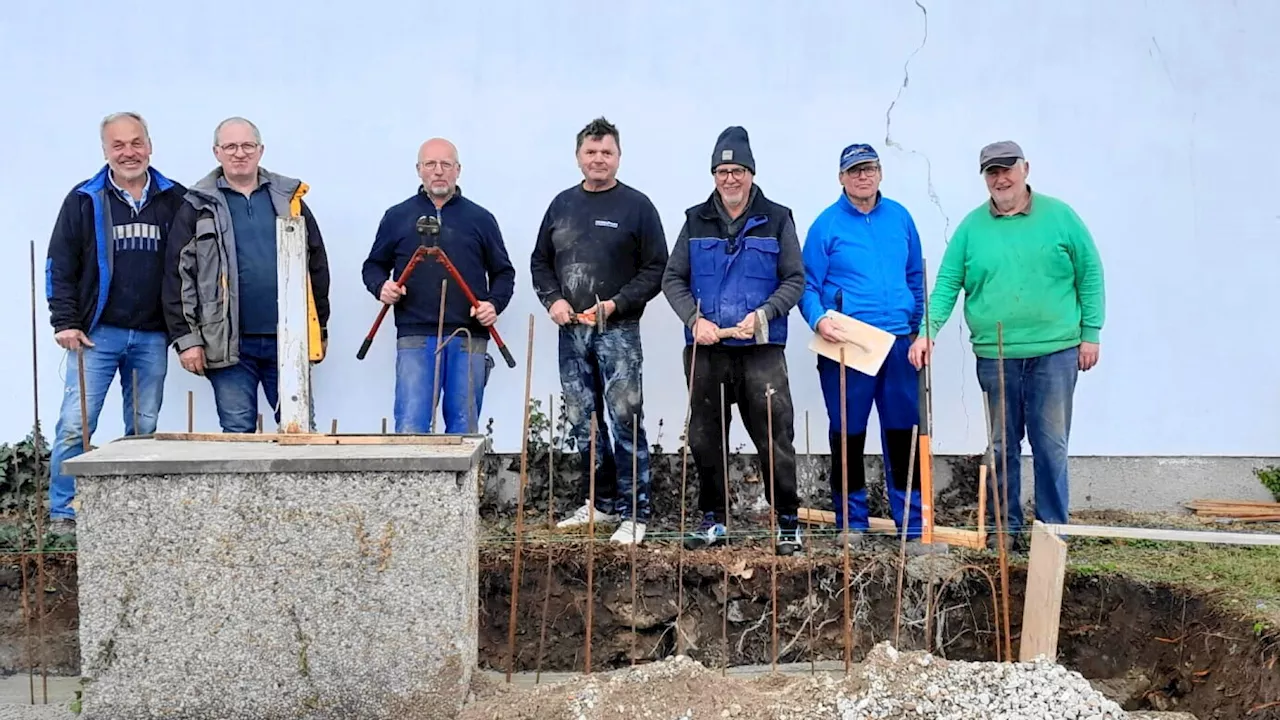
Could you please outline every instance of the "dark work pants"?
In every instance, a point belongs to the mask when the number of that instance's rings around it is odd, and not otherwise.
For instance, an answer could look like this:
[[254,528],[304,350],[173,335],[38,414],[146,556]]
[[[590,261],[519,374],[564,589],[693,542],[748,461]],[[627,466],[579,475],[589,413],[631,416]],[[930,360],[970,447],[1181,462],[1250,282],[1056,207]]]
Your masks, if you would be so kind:
[[[766,492],[781,522],[793,524],[798,512],[794,442],[793,408],[783,345],[742,346],[698,346],[692,386],[688,441],[699,481],[699,510],[704,513],[714,513],[722,523],[727,515],[724,456],[733,403],[737,404],[745,427],[758,453]],[[684,353],[685,376],[688,381],[693,346],[686,346]],[[773,484],[777,488],[770,488],[769,447],[773,445]],[[768,408],[772,407],[772,439],[769,434]],[[725,392],[725,404],[720,406],[721,385]],[[773,390],[772,400],[766,399],[769,387]],[[725,431],[722,435],[722,416]]]

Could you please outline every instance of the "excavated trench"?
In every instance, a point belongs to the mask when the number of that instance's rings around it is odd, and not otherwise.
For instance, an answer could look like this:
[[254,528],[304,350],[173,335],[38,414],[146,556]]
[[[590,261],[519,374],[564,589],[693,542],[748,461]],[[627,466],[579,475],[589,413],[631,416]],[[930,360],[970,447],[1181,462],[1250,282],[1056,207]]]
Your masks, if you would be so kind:
[[[1280,707],[1259,707],[1280,696],[1279,641],[1257,637],[1248,624],[1219,615],[1204,599],[1173,589],[1143,585],[1121,577],[1067,575],[1059,644],[1059,663],[1082,674],[1128,710],[1184,711],[1201,718],[1280,718]],[[670,548],[636,551],[634,605],[630,554],[624,549],[597,547],[594,559],[591,666],[595,673],[675,655],[679,627],[685,654],[709,667],[770,664],[773,660],[774,558],[761,548],[685,554],[683,591],[677,585],[679,556]],[[904,579],[900,625],[897,620],[898,555],[887,547],[851,555],[849,574],[851,661],[858,663],[877,642],[890,640],[903,650],[927,650],[953,660],[996,660],[1004,641],[984,570],[999,583],[997,561],[978,555],[960,561],[955,555],[910,559]],[[532,544],[523,547],[514,662],[514,671],[581,672],[584,668],[588,596],[585,546]],[[844,660],[845,606],[843,558],[833,551],[776,561],[777,663]],[[512,552],[506,548],[482,551],[480,626],[480,666],[504,672],[507,668]],[[1011,647],[1017,656],[1025,570],[1015,563],[1009,572]],[[683,592],[683,608],[677,612],[677,597]]]

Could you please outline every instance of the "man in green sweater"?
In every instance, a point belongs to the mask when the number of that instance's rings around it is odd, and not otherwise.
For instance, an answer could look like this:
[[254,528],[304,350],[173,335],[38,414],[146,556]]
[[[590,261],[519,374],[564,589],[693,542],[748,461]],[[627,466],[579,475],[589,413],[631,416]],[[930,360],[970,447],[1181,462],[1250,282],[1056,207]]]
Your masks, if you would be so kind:
[[[1011,140],[989,144],[980,151],[980,172],[984,175],[991,199],[969,213],[957,228],[944,253],[930,301],[928,319],[908,354],[916,369],[929,362],[936,334],[945,324],[963,287],[964,315],[970,330],[979,382],[987,398],[994,435],[998,487],[1004,485],[1005,547],[1011,548],[1023,529],[1020,474],[1022,437],[1028,438],[1033,456],[1036,519],[1046,523],[1068,522],[1068,443],[1077,373],[1096,366],[1105,307],[1102,262],[1089,230],[1070,206],[1061,200],[1032,190],[1027,181],[1029,166],[1021,148]],[[999,363],[1002,344],[1006,429],[1001,432]],[[1000,478],[1007,460],[1008,478]]]

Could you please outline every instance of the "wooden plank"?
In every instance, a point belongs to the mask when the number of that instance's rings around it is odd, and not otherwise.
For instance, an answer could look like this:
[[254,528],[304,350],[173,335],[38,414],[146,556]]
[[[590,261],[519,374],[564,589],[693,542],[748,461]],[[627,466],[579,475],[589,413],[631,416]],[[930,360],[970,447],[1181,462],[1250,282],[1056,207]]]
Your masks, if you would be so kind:
[[150,436],[152,439],[170,441],[205,442],[273,442],[277,436],[273,434],[256,434],[193,432],[158,432]]
[[827,310],[823,317],[830,319],[847,342],[841,343],[831,343],[814,331],[808,347],[811,351],[835,361],[840,362],[840,349],[844,348],[846,366],[855,370],[873,377],[877,374],[887,355],[896,340],[894,335],[871,325],[833,310]]
[[353,435],[283,434],[276,437],[279,445],[449,445],[461,444],[462,436],[450,435]]
[[313,431],[311,424],[311,396],[308,315],[308,282],[306,232],[303,217],[277,217],[278,341],[278,387],[281,418],[280,427],[284,433],[308,433]]
[[[978,532],[941,526],[933,526],[933,542],[973,549],[981,549],[985,547],[985,542]],[[835,519],[834,512],[801,507],[797,512],[799,521],[808,524],[817,524],[834,525]],[[893,534],[897,532],[895,523],[889,518],[868,518],[871,532],[879,534]]]
[[1046,524],[1036,521],[1033,525],[1028,565],[1019,653],[1020,662],[1032,662],[1041,655],[1052,661],[1056,661],[1067,552],[1067,545],[1062,539],[1048,530]]
[[1098,526],[1063,524],[1047,524],[1045,530],[1056,535],[1138,539],[1177,542],[1194,542],[1216,544],[1230,544],[1264,546],[1280,546],[1280,535],[1259,533],[1229,533],[1225,532]]

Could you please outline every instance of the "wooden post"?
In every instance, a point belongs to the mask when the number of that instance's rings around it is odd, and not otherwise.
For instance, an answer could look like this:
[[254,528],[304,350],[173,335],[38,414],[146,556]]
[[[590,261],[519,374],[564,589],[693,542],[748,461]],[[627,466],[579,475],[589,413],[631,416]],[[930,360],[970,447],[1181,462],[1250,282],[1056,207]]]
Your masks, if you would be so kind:
[[1050,531],[1044,523],[1034,521],[1027,571],[1024,611],[1018,659],[1022,662],[1033,662],[1038,655],[1045,655],[1051,662],[1056,660],[1067,551],[1066,543]]
[[281,418],[280,431],[284,433],[312,433],[308,311],[308,287],[307,248],[305,223],[302,217],[281,217],[277,219],[278,287],[278,357],[279,397]]

